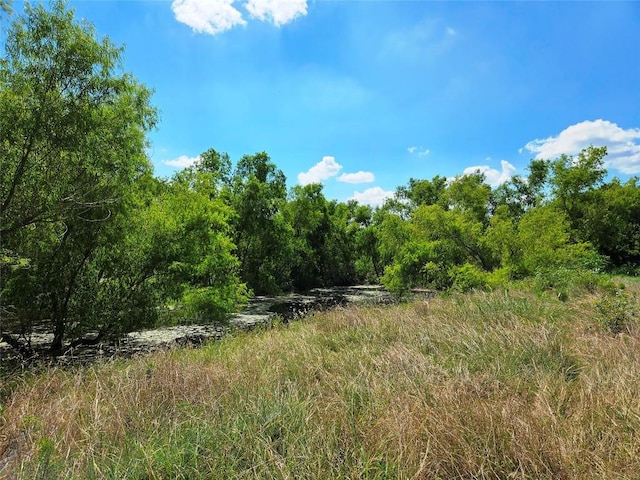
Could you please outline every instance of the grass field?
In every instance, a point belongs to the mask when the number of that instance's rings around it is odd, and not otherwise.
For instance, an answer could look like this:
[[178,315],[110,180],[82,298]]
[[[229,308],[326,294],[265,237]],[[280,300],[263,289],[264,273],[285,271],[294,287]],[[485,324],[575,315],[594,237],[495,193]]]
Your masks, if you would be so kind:
[[631,479],[640,477],[640,330],[637,319],[640,283],[628,281],[623,294],[580,288],[559,300],[555,293],[535,294],[525,286],[486,293],[455,294],[420,302],[381,307],[354,307],[316,314],[304,321],[253,333],[236,335],[198,349],[165,351],[132,360],[110,362],[72,371],[59,369],[20,380],[0,405],[0,478],[224,479],[228,478],[285,479]]

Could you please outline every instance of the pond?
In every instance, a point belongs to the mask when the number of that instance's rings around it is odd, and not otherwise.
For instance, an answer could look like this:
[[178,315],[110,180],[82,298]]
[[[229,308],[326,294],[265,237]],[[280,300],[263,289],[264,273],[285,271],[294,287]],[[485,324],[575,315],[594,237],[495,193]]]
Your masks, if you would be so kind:
[[[144,330],[129,333],[115,342],[106,342],[93,346],[79,347],[55,359],[56,364],[62,365],[87,363],[99,359],[106,359],[118,356],[129,357],[140,353],[149,352],[163,347],[197,345],[209,340],[222,338],[229,328],[248,330],[257,326],[268,324],[278,317],[285,322],[303,317],[312,311],[324,310],[350,304],[387,304],[395,301],[394,297],[381,286],[372,285],[335,287],[312,290],[303,294],[294,293],[276,297],[258,296],[252,298],[242,311],[232,316],[229,321],[229,326],[209,325],[185,325]],[[9,365],[19,368],[38,361],[37,357],[26,362],[18,357],[7,344],[0,342],[0,366],[8,369]],[[33,334],[31,344],[46,344],[51,341],[51,334]],[[432,296],[433,292],[423,291],[418,294]]]

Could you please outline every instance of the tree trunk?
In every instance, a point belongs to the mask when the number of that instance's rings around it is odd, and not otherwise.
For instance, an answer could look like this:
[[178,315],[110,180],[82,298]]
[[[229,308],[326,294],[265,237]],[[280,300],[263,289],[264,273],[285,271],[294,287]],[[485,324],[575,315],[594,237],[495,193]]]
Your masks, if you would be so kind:
[[54,303],[54,315],[53,319],[54,323],[54,337],[51,344],[49,349],[51,354],[54,356],[57,356],[61,354],[63,350],[63,343],[65,331],[66,324],[65,319],[63,314],[57,307]]

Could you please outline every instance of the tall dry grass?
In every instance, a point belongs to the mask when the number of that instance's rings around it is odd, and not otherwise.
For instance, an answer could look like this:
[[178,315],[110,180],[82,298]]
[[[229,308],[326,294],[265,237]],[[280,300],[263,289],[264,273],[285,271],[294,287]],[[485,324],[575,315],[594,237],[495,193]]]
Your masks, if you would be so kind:
[[[565,302],[515,289],[508,292],[474,293],[391,307],[356,307],[318,314],[308,320],[272,330],[229,338],[201,349],[168,351],[129,361],[119,361],[74,371],[54,370],[20,385],[3,404],[0,422],[0,478],[387,478],[410,479],[493,478],[631,479],[640,477],[640,331],[634,323],[617,335],[604,328],[595,307],[601,293],[584,293]],[[640,285],[628,284],[629,296],[637,307]]]

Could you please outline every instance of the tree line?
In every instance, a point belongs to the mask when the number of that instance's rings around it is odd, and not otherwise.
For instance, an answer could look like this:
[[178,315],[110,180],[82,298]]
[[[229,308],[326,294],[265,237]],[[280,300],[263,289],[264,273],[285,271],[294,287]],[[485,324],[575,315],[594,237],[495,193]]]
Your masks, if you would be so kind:
[[243,156],[234,164],[228,155],[211,149],[201,154],[197,163],[167,179],[156,178],[146,152],[148,132],[158,123],[158,113],[151,103],[152,92],[121,68],[123,49],[97,37],[92,25],[77,21],[64,2],[57,1],[49,8],[25,5],[25,13],[10,25],[0,66],[0,338],[27,355],[31,351],[30,334],[39,328],[53,334],[49,350],[56,355],[71,347],[164,322],[222,322],[253,294],[271,294],[329,286],[379,282],[398,295],[415,286],[443,289],[487,288],[557,268],[636,271],[640,258],[640,196],[636,177],[623,184],[616,178],[607,181],[604,147],[590,147],[574,157],[531,161],[527,178],[516,176],[497,188],[490,187],[481,173],[454,178],[412,179],[380,208],[326,199],[319,183],[287,189],[286,177],[266,152]]

